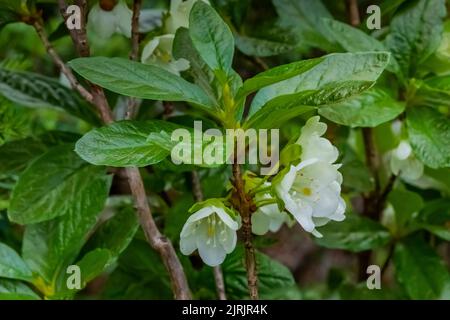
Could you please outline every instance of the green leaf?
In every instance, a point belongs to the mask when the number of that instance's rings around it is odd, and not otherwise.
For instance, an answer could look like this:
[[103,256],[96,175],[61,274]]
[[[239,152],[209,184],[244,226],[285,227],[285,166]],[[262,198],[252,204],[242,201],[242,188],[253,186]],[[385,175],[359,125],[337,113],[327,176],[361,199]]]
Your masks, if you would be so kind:
[[435,235],[447,241],[450,241],[450,199],[443,198],[427,202],[425,207],[420,213],[415,220],[416,224],[421,228],[425,229]]
[[32,277],[32,273],[28,267],[22,259],[13,249],[6,245],[0,242],[0,277],[29,281],[31,281]]
[[409,138],[410,141],[415,154],[423,163],[432,168],[450,167],[450,122],[448,118],[436,110],[428,107],[412,107],[407,112],[407,126]]
[[231,68],[234,52],[234,39],[230,29],[213,8],[202,1],[197,1],[192,8],[189,19],[189,33],[193,43],[199,54],[210,68],[215,71],[219,70],[224,72],[227,76],[231,73]]
[[70,61],[69,64],[75,71],[88,80],[105,88],[114,92],[124,95],[144,99],[171,101],[186,101],[198,106],[211,113],[215,106],[213,101],[196,85],[188,82],[179,76],[175,75],[164,69],[151,65],[147,65],[121,58],[89,57],[91,58],[80,58]]
[[89,240],[85,247],[93,251],[97,248],[100,249],[107,249],[110,254],[112,260],[116,258],[124,251],[132,240],[139,226],[139,225],[134,208],[127,206],[128,207],[119,208],[115,214],[98,228],[94,234]]
[[166,158],[170,153],[170,149],[164,148],[159,144],[155,144],[149,137],[151,133],[154,140],[158,137],[170,140],[171,133],[180,126],[164,121],[152,120],[150,121],[122,121],[114,123],[110,125],[92,130],[86,134],[76,143],[75,150],[79,156],[88,162],[97,165],[104,165],[120,167],[135,166],[145,166],[157,163]]
[[[348,52],[380,51],[387,51],[386,48],[382,42],[358,29],[348,24],[332,19],[323,18],[321,22],[326,30],[330,35],[342,48]],[[393,56],[391,56],[389,66],[386,68],[395,72],[398,68],[398,64]]]
[[332,105],[322,107],[318,110],[320,115],[336,123],[352,127],[374,127],[393,119],[394,119],[405,110],[405,104],[396,100],[388,93],[381,89],[373,88],[354,98]]
[[[256,252],[256,258],[258,274],[258,285],[260,297],[262,299],[266,299],[270,297],[274,290],[295,286],[295,281],[291,273],[287,267],[265,255],[259,252]],[[246,271],[245,264],[245,254],[242,246],[238,246],[226,259],[222,265],[227,297],[230,299],[249,299],[248,292]]]
[[293,45],[285,43],[262,39],[255,38],[244,36],[236,35],[235,39],[236,43],[236,46],[240,51],[249,56],[263,57],[267,57],[277,55],[291,51],[295,48]]
[[33,281],[48,298],[54,296],[65,287],[66,270],[69,265],[73,264],[87,238],[92,231],[98,220],[99,213],[105,203],[111,181],[110,177],[104,176],[102,184],[89,193],[92,197],[89,203],[79,202],[84,205],[76,205],[66,214],[49,221],[28,225],[25,230],[22,248],[22,254],[23,258],[33,272],[38,275]]
[[4,279],[0,279],[0,300],[40,300],[40,297],[32,290],[26,285],[18,281]]
[[428,106],[432,107],[445,106],[450,106],[450,76],[446,75],[447,76],[438,76],[430,78],[424,81],[416,94],[416,98],[421,102]]
[[119,267],[113,272],[109,278],[104,291],[104,297],[108,299],[131,299],[135,300],[152,299],[173,299],[173,295],[169,277],[162,261],[158,253],[151,248],[145,241],[138,240],[134,240],[119,259]]
[[177,59],[183,58],[189,61],[190,65],[189,69],[186,72],[192,77],[194,81],[208,96],[214,103],[214,105],[218,105],[216,94],[214,92],[211,85],[213,83],[215,76],[213,72],[200,56],[196,50],[189,35],[188,29],[182,27],[177,29],[173,44],[173,56]]
[[314,59],[304,60],[283,65],[275,67],[266,71],[262,72],[251,78],[246,80],[243,85],[238,94],[240,96],[245,96],[252,92],[256,91],[262,88],[273,84],[293,77],[301,74],[309,70],[317,65],[323,61],[323,58],[316,58]]
[[446,267],[439,257],[434,251],[425,241],[418,237],[411,237],[401,241],[395,248],[394,257],[394,262],[396,270],[396,277],[405,289],[410,298],[415,299],[450,299],[450,276]]
[[406,78],[413,76],[417,70],[417,67],[435,52],[439,45],[441,40],[443,29],[443,19],[446,15],[445,0],[413,0],[406,3],[396,14],[392,20],[390,26],[390,32],[385,41],[386,46],[393,54],[398,63],[403,76]]
[[26,139],[14,140],[6,143],[0,146],[0,158],[2,159],[0,162],[0,174],[16,174],[22,171],[27,166],[30,161],[47,150],[46,146],[40,141],[36,139],[32,138],[24,138]]
[[37,223],[68,214],[74,215],[74,212],[91,210],[97,212],[101,210],[104,204],[98,196],[108,193],[108,179],[104,168],[92,166],[81,159],[73,150],[73,144],[54,147],[31,163],[29,167],[22,173],[12,192],[8,215],[12,222],[23,224]]
[[[99,248],[85,254],[81,260],[75,263],[80,269],[81,279],[81,289],[85,287],[90,281],[94,279],[98,276],[114,261],[111,253],[108,249]],[[65,276],[70,277],[70,274]]]
[[20,105],[33,108],[37,108],[44,107],[61,109],[94,125],[99,124],[99,120],[92,106],[88,105],[77,93],[61,84],[55,79],[43,76],[39,74],[19,71],[12,71],[0,68],[0,95]]
[[255,113],[251,114],[250,118],[245,125],[248,128],[271,128],[280,126],[284,122],[292,118],[322,105],[334,104],[367,89],[373,85],[373,82],[359,81],[346,81],[348,82],[331,83],[318,90],[312,90],[302,91],[298,93],[287,95],[282,95],[269,101]]
[[295,35],[297,41],[309,46],[320,48],[326,51],[331,51],[335,49],[334,40],[329,38],[328,37],[326,31],[322,25],[318,23],[321,18],[332,18],[332,16],[320,0],[311,1],[309,0],[274,0],[272,1],[279,16],[279,21],[280,25],[288,30]]
[[[376,81],[383,71],[389,60],[389,53],[385,52],[366,52],[362,53],[343,53],[331,54],[323,57],[324,60],[306,72],[283,81],[275,83],[260,90],[255,97],[251,105],[250,114],[253,114],[269,101],[280,96],[294,94],[309,90],[318,90],[326,88],[331,89],[338,87],[340,83],[350,84],[353,82],[359,83]],[[348,87],[343,86],[341,95],[349,96]]]
[[323,238],[314,238],[314,240],[317,244],[328,248],[348,250],[354,252],[358,252],[380,247],[386,245],[391,239],[390,235],[387,229],[377,222],[367,218],[354,215],[348,215],[343,222],[334,222],[318,228],[319,232],[323,234]]
[[395,217],[397,228],[403,228],[412,221],[413,215],[415,213],[417,213],[423,208],[424,204],[423,200],[420,195],[414,192],[406,190],[394,190],[389,193],[388,200],[394,208],[395,213]]
[[370,172],[365,163],[361,161],[351,147],[345,146],[344,156],[342,160],[342,166],[339,170],[343,176],[343,186],[352,190],[359,192],[368,192],[374,189],[374,182]]

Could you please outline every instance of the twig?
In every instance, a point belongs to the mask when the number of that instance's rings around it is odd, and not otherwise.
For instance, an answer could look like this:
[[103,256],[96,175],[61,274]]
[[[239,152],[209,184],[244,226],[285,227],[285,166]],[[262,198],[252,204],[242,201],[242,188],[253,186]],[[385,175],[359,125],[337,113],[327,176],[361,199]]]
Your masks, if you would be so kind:
[[38,35],[45,47],[48,53],[54,62],[60,70],[66,77],[68,79],[71,86],[74,90],[78,91],[83,98],[92,104],[94,99],[91,93],[82,86],[77,80],[75,76],[69,68],[65,64],[56,52],[53,47],[49,41],[46,33],[44,29],[43,24],[41,19],[37,19],[33,25]]
[[131,38],[132,44],[132,49],[130,55],[130,60],[136,61],[138,60],[139,48],[139,23],[140,13],[142,2],[142,0],[134,0],[133,3],[132,27],[132,40]]
[[346,0],[347,9],[349,13],[350,22],[352,26],[358,26],[360,23],[360,18],[358,5],[357,0]]
[[[226,296],[224,280],[222,270],[220,266],[214,266],[213,270],[217,293],[219,300],[227,300]],[[198,174],[196,171],[192,171],[191,175],[192,181],[192,190],[194,198],[197,202],[203,201],[203,194],[200,179]]]
[[191,299],[191,296],[188,284],[182,266],[170,241],[160,233],[155,223],[151,213],[141,175],[138,168],[131,167],[133,168],[125,168],[134,199],[140,223],[143,228],[147,241],[151,244],[152,248],[156,250],[161,256],[166,268],[169,272],[169,274],[176,299],[184,300]]
[[[127,176],[132,194],[135,201],[137,212],[141,226],[149,243],[160,255],[168,271],[171,281],[174,294],[176,299],[191,299],[191,294],[183,268],[170,241],[161,234],[154,221],[148,202],[141,175],[138,168],[127,168],[125,171]],[[109,123],[113,121],[112,113],[102,88],[91,84],[90,101],[84,96],[88,101],[93,103],[99,110],[104,123]],[[75,79],[72,73],[63,62],[51,45],[45,33],[43,32],[42,23],[36,23],[35,27],[50,56],[60,69],[70,75]],[[89,45],[87,40],[85,25],[77,32],[71,32],[72,39],[80,55],[84,56],[89,53]],[[64,0],[59,0],[61,12],[65,12],[66,5]],[[86,8],[86,0],[77,0],[78,4]]]
[[247,279],[250,297],[252,300],[259,299],[258,288],[258,282],[256,266],[256,261],[255,250],[252,241],[252,234],[251,217],[253,206],[245,192],[244,186],[244,182],[241,175],[240,167],[236,158],[232,166],[233,178],[234,178],[235,196],[238,202],[234,204],[235,207],[239,212],[242,218],[242,231],[245,249],[245,258],[247,273]]
[[[132,26],[131,30],[132,36],[131,40],[132,48],[129,56],[130,60],[137,61],[139,52],[139,22],[141,6],[142,4],[142,0],[134,0],[133,3]],[[130,119],[135,116],[136,108],[138,104],[138,99],[130,97],[127,102],[127,109],[125,118]]]

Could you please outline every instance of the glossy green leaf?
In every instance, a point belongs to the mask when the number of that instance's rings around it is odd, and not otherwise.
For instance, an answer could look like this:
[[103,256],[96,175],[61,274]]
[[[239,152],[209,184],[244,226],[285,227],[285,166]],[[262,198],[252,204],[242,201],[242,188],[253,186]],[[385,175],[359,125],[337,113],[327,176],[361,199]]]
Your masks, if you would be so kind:
[[116,258],[124,251],[132,240],[139,226],[138,220],[136,214],[135,209],[128,205],[127,207],[119,208],[114,215],[100,226],[89,240],[86,247],[93,251],[97,248],[107,249],[111,256],[111,259]]
[[388,93],[381,89],[374,88],[363,93],[351,99],[332,105],[322,107],[318,110],[320,115],[336,123],[352,127],[374,127],[393,119],[405,110],[405,104],[396,100]]
[[433,107],[446,106],[450,106],[450,76],[438,76],[430,78],[424,81],[420,87],[417,93],[417,99],[428,106]]
[[[349,52],[379,51],[387,51],[386,48],[382,42],[360,30],[346,23],[331,19],[323,18],[321,22],[329,35],[345,50]],[[393,56],[391,56],[389,64],[387,68],[388,69],[395,72],[398,68],[398,64]]]
[[14,140],[6,143],[0,146],[0,158],[2,159],[0,162],[0,174],[16,174],[23,170],[27,166],[30,161],[41,154],[47,150],[46,146],[40,141],[36,139],[32,138],[27,138],[19,140]]
[[293,45],[286,43],[278,42],[262,39],[255,38],[244,36],[237,35],[235,38],[236,46],[240,51],[249,56],[263,57],[267,57],[277,55],[291,51],[295,48]]
[[407,124],[409,139],[415,154],[423,163],[432,168],[450,167],[450,122],[448,118],[436,110],[428,107],[414,107],[407,111]]
[[386,245],[391,239],[390,235],[387,229],[377,222],[366,218],[354,215],[349,215],[342,222],[330,223],[325,226],[318,228],[319,232],[323,234],[323,238],[315,238],[314,241],[321,246],[327,247],[328,248],[348,250],[354,252],[358,252],[377,248]]
[[11,248],[5,244],[0,243],[0,278],[6,278],[22,280],[29,281],[32,279],[32,274],[29,268],[18,254]]
[[351,96],[361,92],[371,87],[374,82],[358,81],[345,81],[338,83],[331,83],[317,90],[312,90],[302,91],[298,93],[287,95],[282,95],[269,101],[249,118],[248,123],[244,126],[254,128],[271,128],[279,126],[284,122],[298,115],[320,106],[337,103]]
[[81,206],[75,206],[67,214],[57,217],[52,220],[26,226],[22,248],[22,254],[23,258],[32,271],[37,274],[37,278],[34,279],[34,283],[38,285],[47,297],[53,296],[65,286],[66,270],[68,266],[73,264],[81,249],[97,222],[99,214],[107,198],[111,181],[110,177],[104,176],[103,183],[90,193],[92,197],[91,201]]
[[201,88],[166,70],[152,65],[147,65],[121,58],[92,57],[88,58],[80,58],[70,61],[69,65],[84,78],[109,90],[123,95],[146,99],[172,101],[187,101],[208,111],[214,110],[214,104]]
[[213,8],[202,1],[197,1],[192,8],[189,19],[189,33],[193,43],[199,54],[210,68],[215,71],[220,69],[227,75],[231,73],[231,68],[234,52],[234,39],[230,29]]
[[[263,254],[257,251],[256,258],[258,269],[258,285],[260,298],[264,299],[270,296],[274,290],[293,286],[295,282],[292,274],[287,267]],[[222,265],[223,272],[227,297],[230,299],[248,299],[248,292],[246,270],[245,265],[244,250],[242,246],[238,246],[226,259]]]
[[8,213],[9,218],[16,223],[27,224],[40,222],[75,212],[92,210],[98,212],[103,208],[104,202],[99,201],[98,194],[108,194],[108,184],[104,168],[92,166],[81,159],[73,150],[73,144],[54,147],[38,158],[23,172],[13,190]]
[[415,299],[450,299],[450,275],[446,267],[434,250],[423,240],[418,237],[411,237],[404,240],[395,246],[394,261],[396,272],[396,277],[405,289],[410,298]]
[[[158,144],[151,140],[159,137],[165,141],[170,138],[172,131],[180,127],[174,124],[167,122],[155,120],[150,121],[123,121],[114,123],[110,125],[92,130],[85,135],[76,143],[75,150],[79,156],[90,163],[97,165],[106,165],[119,167],[134,166],[144,166],[157,163],[163,160],[170,154],[170,149],[163,148]],[[148,137],[152,134],[152,138]]]
[[388,200],[394,208],[395,213],[395,217],[397,228],[402,228],[412,221],[413,215],[414,213],[418,213],[424,206],[424,202],[420,195],[414,192],[406,190],[394,190],[389,193]]
[[301,74],[309,70],[317,65],[323,61],[323,58],[316,58],[314,59],[304,60],[283,65],[275,67],[266,71],[262,72],[251,78],[246,80],[242,88],[239,92],[239,96],[243,96],[247,95],[252,92],[256,91],[262,88],[273,84],[293,77]]
[[218,104],[216,95],[211,85],[213,83],[215,76],[213,72],[200,56],[194,46],[190,37],[189,32],[186,28],[178,28],[173,43],[173,56],[177,59],[185,59],[189,61],[190,65],[189,69],[186,72],[192,77],[194,81],[208,96],[214,103],[216,105]]
[[392,20],[390,26],[390,32],[385,41],[385,45],[393,54],[398,63],[403,76],[406,78],[413,76],[417,70],[417,67],[433,54],[440,44],[443,30],[443,19],[446,14],[445,0],[413,0],[406,3],[396,14]]
[[[351,84],[351,83],[372,82],[376,81],[386,67],[389,60],[389,53],[383,52],[367,52],[363,53],[342,53],[332,54],[325,56],[323,61],[306,72],[286,80],[268,86],[260,90],[255,97],[251,105],[250,114],[253,114],[269,101],[280,96],[294,94],[309,90],[319,90],[327,87],[330,89],[337,87],[342,83]],[[349,96],[349,89],[345,86],[339,95]]]
[[19,281],[10,280],[4,279],[0,279],[0,300],[40,300],[40,297],[30,288],[26,285]]
[[323,26],[317,23],[323,18],[332,18],[331,14],[320,0],[311,1],[309,0],[272,0],[279,17],[279,22],[282,27],[290,31],[296,37],[297,41],[305,45],[322,49],[326,51],[331,51],[336,47],[334,44],[334,39],[330,39],[327,35],[326,31]]
[[62,109],[75,116],[95,125],[99,124],[99,120],[94,110],[93,106],[88,105],[81,97],[72,90],[64,86],[58,81],[52,78],[46,77],[39,74],[19,71],[12,71],[0,68],[0,95],[20,105],[34,108],[45,107]]

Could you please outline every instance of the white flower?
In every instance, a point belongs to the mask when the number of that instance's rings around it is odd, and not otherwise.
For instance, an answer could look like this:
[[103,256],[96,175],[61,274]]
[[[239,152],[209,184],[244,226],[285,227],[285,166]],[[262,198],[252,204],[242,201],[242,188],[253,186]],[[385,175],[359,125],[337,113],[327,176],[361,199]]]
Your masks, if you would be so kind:
[[419,179],[423,175],[424,167],[423,163],[418,160],[415,156],[410,145],[406,140],[402,140],[397,147],[391,151],[390,167],[393,174],[398,175],[408,180],[414,180]]
[[301,135],[297,142],[302,146],[301,162],[282,171],[274,180],[275,191],[279,197],[284,203],[286,210],[291,213],[304,229],[318,237],[322,236],[315,228],[323,225],[327,223],[331,220],[338,221],[345,219],[344,215],[346,207],[344,200],[340,196],[342,180],[342,175],[338,172],[339,164],[332,164],[338,158],[338,150],[327,139],[320,137],[326,132],[326,124],[319,122],[319,117],[310,118],[302,129]]
[[114,7],[112,10],[108,11],[101,8],[99,3],[95,4],[93,8],[90,10],[88,18],[88,28],[89,28],[100,37],[106,39],[111,37],[114,33],[118,33],[123,35],[129,38],[131,37],[131,30],[132,10],[130,10],[124,1],[120,0]]
[[[233,213],[217,201],[214,202],[209,200],[201,204],[196,204],[193,208],[196,212],[190,216],[183,227],[180,236],[180,249],[183,254],[188,255],[198,249],[199,255],[206,264],[210,266],[217,266],[223,262],[227,254],[231,253],[234,249],[236,245],[237,237],[236,231],[239,227],[239,223],[229,215]],[[209,202],[208,205],[198,210],[195,209]]]
[[[288,217],[287,214],[279,209],[277,203],[261,205],[251,216],[252,232],[257,235],[264,235],[269,231],[273,232],[277,232],[281,227],[283,223],[288,221]],[[256,194],[255,199],[256,202],[271,200],[274,198],[268,193],[261,194]],[[266,187],[270,187],[271,183],[267,182],[263,184]]]
[[189,69],[189,61],[183,58],[175,60],[172,55],[172,50],[174,38],[174,34],[168,34],[156,37],[155,37],[150,41],[147,44],[144,48],[141,57],[141,62],[156,65],[165,69],[175,74],[179,75],[180,71],[183,71]]
[[[172,0],[170,5],[170,9],[167,17],[164,23],[164,28],[167,33],[171,34],[175,34],[176,30],[181,27],[189,28],[189,18],[190,12],[193,6],[197,0],[189,0],[185,1],[179,0]],[[209,1],[203,0],[205,3],[209,4]]]
[[321,137],[325,132],[327,128],[326,124],[319,121],[321,117],[316,116],[311,118],[310,118],[302,129],[301,134],[299,138],[296,143],[300,145],[302,148],[301,160],[304,161],[310,159],[316,158],[322,161],[330,163],[334,163],[337,159],[339,154],[337,148],[331,144],[331,142],[325,138]]

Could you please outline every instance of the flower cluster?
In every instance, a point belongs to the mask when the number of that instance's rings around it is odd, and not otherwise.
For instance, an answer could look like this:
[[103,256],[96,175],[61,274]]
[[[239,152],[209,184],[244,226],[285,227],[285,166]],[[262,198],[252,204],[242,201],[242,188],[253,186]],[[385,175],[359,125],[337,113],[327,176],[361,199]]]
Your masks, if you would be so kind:
[[111,37],[115,33],[121,34],[129,38],[131,37],[131,30],[132,10],[129,9],[125,1],[119,0],[116,4],[115,1],[97,2],[89,12],[88,21],[88,28],[100,37],[106,39]]
[[[335,163],[338,157],[338,150],[326,139],[321,136],[326,132],[327,126],[316,117],[310,118],[302,129],[299,139],[295,142],[302,150],[300,157],[288,165],[273,178],[271,182],[266,178],[261,178],[252,173],[247,173],[243,176],[245,183],[245,192],[251,196],[256,208],[251,217],[252,227],[252,232],[257,235],[263,235],[270,231],[277,232],[284,223],[290,224],[295,220],[307,231],[318,237],[322,236],[315,228],[327,224],[330,220],[341,221],[345,218],[346,205],[340,194],[341,192],[342,176],[338,170],[340,165]],[[207,265],[214,266],[222,263],[227,255],[234,250],[236,244],[237,232],[240,226],[240,217],[226,200],[210,199],[196,204],[190,210],[191,215],[186,222],[181,232],[180,239],[181,252],[187,255],[193,253],[197,248],[200,256]]]
[[[163,30],[164,34],[155,37],[146,44],[141,55],[141,63],[153,64],[163,68],[175,74],[178,74],[182,71],[189,69],[189,62],[185,59],[175,59],[172,54],[173,43],[177,29],[181,27],[188,28],[190,11],[197,0],[189,0],[185,1],[179,0],[171,0],[170,8],[165,17],[163,25]],[[205,2],[209,4],[207,0],[199,0]]]

